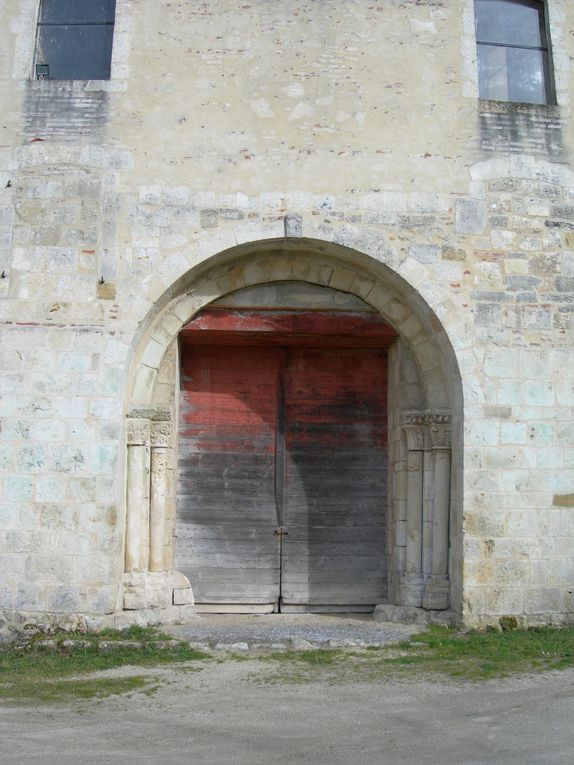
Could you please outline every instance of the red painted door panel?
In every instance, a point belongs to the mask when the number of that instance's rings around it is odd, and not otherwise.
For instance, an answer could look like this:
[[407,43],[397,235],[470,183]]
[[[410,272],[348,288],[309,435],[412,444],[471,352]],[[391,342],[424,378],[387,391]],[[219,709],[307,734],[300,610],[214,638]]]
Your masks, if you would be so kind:
[[283,539],[282,560],[282,603],[284,607],[297,604],[318,605],[362,605],[384,601],[386,597],[385,546],[386,500],[386,351],[366,349],[330,349],[290,348],[285,379],[285,527],[288,533]]
[[275,494],[275,439],[278,401],[277,386],[281,351],[273,348],[227,348],[205,346],[191,349],[182,348],[176,546],[176,567],[191,579],[197,603],[277,603],[279,587],[279,540],[273,533],[277,524]]

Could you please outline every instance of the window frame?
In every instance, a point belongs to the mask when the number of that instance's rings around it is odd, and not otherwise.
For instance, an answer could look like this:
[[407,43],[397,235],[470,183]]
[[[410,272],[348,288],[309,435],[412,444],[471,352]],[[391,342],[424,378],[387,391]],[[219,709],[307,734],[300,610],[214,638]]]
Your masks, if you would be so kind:
[[[529,3],[539,6],[541,17],[541,29],[544,46],[534,46],[526,44],[502,43],[483,41],[479,39],[476,9],[478,0],[472,0],[475,13],[475,37],[477,56],[477,75],[478,73],[480,46],[520,50],[535,50],[546,53],[547,65],[543,70],[544,78],[545,101],[541,102],[512,100],[508,99],[494,99],[483,96],[480,92],[480,77],[478,81],[479,99],[481,100],[512,104],[530,104],[536,106],[557,105],[553,66],[553,61],[551,39],[548,17],[548,7],[547,0],[497,0],[510,5],[522,5]],[[492,0],[479,0],[484,3]]]
[[[42,18],[45,0],[39,0],[36,28],[32,79],[40,81],[65,82],[80,82],[97,81],[108,82],[112,77],[112,67],[117,5],[117,0],[112,0],[113,4],[113,19],[104,21],[73,21],[68,20],[54,21],[44,21]],[[49,64],[39,61],[40,43],[40,36],[42,29],[52,27],[52,28],[75,27],[81,28],[96,27],[111,27],[110,52],[108,66],[108,74],[104,77],[99,76],[86,78],[80,77],[54,78],[49,75],[44,77],[45,72],[40,71],[45,67],[49,67]]]

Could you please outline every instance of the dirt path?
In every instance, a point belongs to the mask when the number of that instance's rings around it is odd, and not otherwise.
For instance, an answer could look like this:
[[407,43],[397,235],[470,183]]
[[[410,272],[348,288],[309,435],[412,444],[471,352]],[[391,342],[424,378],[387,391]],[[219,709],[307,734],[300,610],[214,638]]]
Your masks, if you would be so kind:
[[60,706],[0,706],[0,762],[4,765],[68,765],[131,765],[136,763],[266,765],[273,763],[309,763],[313,765],[415,765],[427,763],[446,765],[516,764],[521,765],[571,765],[574,759],[574,670],[509,680],[467,684],[398,680],[337,684],[336,678],[304,684],[260,681],[270,670],[270,664],[252,660],[211,662],[198,671],[180,668],[150,671],[160,682],[156,692]]

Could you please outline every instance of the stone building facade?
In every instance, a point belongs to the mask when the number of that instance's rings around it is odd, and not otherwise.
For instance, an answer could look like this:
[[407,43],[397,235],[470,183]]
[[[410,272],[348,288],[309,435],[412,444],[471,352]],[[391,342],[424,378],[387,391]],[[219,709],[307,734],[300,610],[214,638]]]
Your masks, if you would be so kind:
[[388,593],[378,601],[381,612],[391,607],[453,613],[468,626],[514,617],[520,625],[574,621],[574,172],[571,166],[574,83],[574,6],[567,0],[542,2],[551,62],[548,104],[480,99],[474,0],[356,0],[216,2],[116,0],[110,79],[47,79],[35,50],[40,0],[3,0],[0,31],[0,601],[5,623],[118,624],[186,619],[194,615],[194,580],[178,568],[178,392],[181,386],[178,338],[183,327],[214,305],[291,310],[350,304],[382,319],[396,334],[388,350],[388,464],[380,501],[386,512],[385,557]]

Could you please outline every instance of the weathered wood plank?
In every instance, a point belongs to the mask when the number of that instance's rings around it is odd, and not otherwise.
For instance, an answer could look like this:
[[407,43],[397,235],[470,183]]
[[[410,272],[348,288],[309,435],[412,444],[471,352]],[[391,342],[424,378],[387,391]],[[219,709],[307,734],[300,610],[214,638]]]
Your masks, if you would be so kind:
[[[273,534],[274,527],[262,528],[261,525],[237,523],[221,524],[212,526],[208,522],[204,524],[191,524],[177,523],[175,536],[201,542],[228,538],[237,542],[264,539]],[[319,542],[327,545],[341,541],[341,534],[338,527],[332,528],[327,526],[319,527],[305,527],[289,526],[287,531],[292,543],[312,543]],[[358,542],[372,542],[383,549],[386,543],[386,538],[384,533],[368,526],[348,526],[344,538],[344,544],[354,545]]]
[[242,600],[236,603],[232,603],[222,600],[216,602],[196,604],[196,610],[198,614],[212,613],[239,614],[264,614],[275,613],[277,610],[277,602],[268,603],[264,602],[260,603],[254,602],[246,603]]
[[291,505],[297,498],[311,499],[316,498],[328,500],[332,498],[338,499],[345,498],[350,506],[354,499],[374,498],[374,506],[380,496],[380,492],[387,484],[377,481],[377,477],[369,477],[362,480],[353,481],[345,480],[345,476],[339,476],[338,478],[321,480],[320,477],[303,477],[297,476],[290,479],[289,484]]
[[[258,554],[253,551],[250,552],[249,557],[235,553],[227,554],[220,552],[214,546],[206,552],[194,550],[190,550],[191,554],[189,558],[185,559],[185,550],[180,553],[179,560],[183,566],[192,563],[196,567],[200,568],[205,567],[216,567],[224,569],[237,571],[239,575],[243,576],[243,571],[258,569],[278,569],[278,557],[276,551],[266,554]],[[227,575],[227,579],[232,578]]]
[[338,613],[373,613],[375,606],[381,601],[362,605],[360,604],[334,604],[330,603],[292,604],[282,602],[281,609],[282,613],[302,614],[303,613],[327,613],[331,614]]
[[305,507],[300,504],[290,505],[287,509],[287,526],[291,527],[295,525],[319,527],[339,525],[344,526],[357,526],[379,525],[385,522],[385,516],[379,505],[366,500],[358,501],[353,505],[342,504],[336,500],[325,500],[319,506],[319,502],[311,507]]
[[[290,553],[288,560],[289,565],[293,565],[293,561],[300,561],[304,564],[307,559],[319,557],[323,558],[327,556],[335,560],[337,569],[342,569],[347,559],[354,561],[353,565],[359,565],[368,560],[375,559],[377,567],[381,569],[381,557],[384,557],[384,551],[378,541],[360,540],[343,541],[339,539],[335,541],[295,541],[292,537],[289,541]],[[356,550],[360,544],[361,556],[356,556]]]
[[268,540],[261,541],[257,540],[238,540],[234,539],[220,540],[188,540],[180,539],[179,544],[179,560],[197,560],[210,557],[214,560],[220,556],[234,556],[237,567],[248,567],[254,559],[264,556],[275,559],[277,553],[275,544],[269,544]]
[[215,453],[211,452],[203,452],[191,453],[186,451],[180,457],[178,467],[178,474],[182,476],[191,475],[196,476],[198,470],[215,469],[233,471],[240,471],[247,468],[273,466],[273,461],[271,456],[267,454],[238,452]]
[[234,496],[246,494],[264,499],[271,496],[266,482],[274,477],[274,472],[266,469],[258,470],[259,475],[254,471],[249,474],[240,475],[236,477],[231,477],[227,475],[214,475],[210,473],[204,473],[195,480],[191,477],[179,479],[178,485],[182,494],[213,494],[217,496],[224,492],[228,492]]
[[276,527],[264,527],[259,523],[245,523],[237,520],[233,523],[217,524],[210,524],[209,520],[205,524],[199,523],[183,523],[179,521],[176,526],[176,537],[199,541],[224,540],[228,538],[232,540],[243,541],[265,539],[273,535],[273,529]]
[[[318,585],[331,584],[335,587],[339,587],[346,582],[346,574],[333,571],[329,572],[321,571],[311,573],[302,571],[289,571],[285,581],[294,585],[300,586],[307,585],[312,582]],[[355,585],[350,585],[346,588],[350,591],[355,587],[360,589],[364,586],[378,587],[384,579],[379,572],[375,573],[365,572],[360,581]]]
[[286,345],[305,345],[309,338],[312,345],[321,347],[347,345],[353,349],[360,345],[385,348],[396,339],[396,332],[384,322],[377,313],[341,311],[271,310],[228,309],[208,308],[192,319],[183,329],[181,335],[183,344],[216,343],[236,345],[240,343],[252,345],[258,342]]
[[[315,604],[319,605],[330,604],[334,606],[350,606],[340,610],[351,612],[354,610],[352,606],[364,605],[366,610],[372,610],[372,606],[384,601],[385,597],[374,591],[367,593],[360,591],[355,593],[351,593],[347,596],[342,596],[333,591],[318,592],[318,593],[303,590],[285,594],[281,600],[282,605],[281,608],[284,612],[288,612],[287,606],[305,605],[309,608]],[[326,611],[335,609],[323,609]]]
[[350,587],[353,583],[355,573],[359,579],[364,572],[382,573],[381,555],[362,555],[358,557],[348,555],[343,560],[342,556],[317,554],[301,555],[295,550],[290,549],[288,555],[283,558],[282,570],[285,574],[291,570],[297,571],[301,570],[309,572],[311,581],[315,572],[323,572],[330,571],[341,575],[345,574]]
[[[294,582],[288,578],[283,577],[281,584],[281,600],[292,603],[317,602],[345,602],[349,603],[356,602],[370,602],[383,601],[387,596],[387,586],[385,580],[381,578],[377,581],[368,582],[358,578],[352,582],[341,580],[330,582],[322,582],[313,578],[306,582]],[[305,594],[304,598],[300,599],[301,593]]]
[[[220,597],[235,597],[247,591],[258,595],[258,588],[262,588],[261,597],[268,597],[268,593],[272,594],[271,600],[276,599],[278,593],[279,581],[278,569],[275,575],[267,569],[260,568],[242,569],[229,569],[225,572],[219,568],[198,567],[185,564],[180,569],[183,573],[192,578],[195,585],[200,587],[198,593],[205,589],[204,585],[211,584],[222,584],[222,589],[216,594]],[[233,590],[231,593],[224,590],[224,585],[227,589],[232,586]]]

